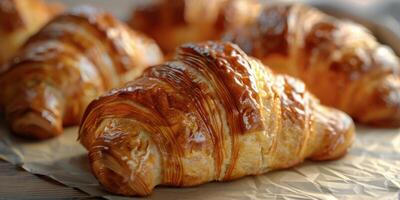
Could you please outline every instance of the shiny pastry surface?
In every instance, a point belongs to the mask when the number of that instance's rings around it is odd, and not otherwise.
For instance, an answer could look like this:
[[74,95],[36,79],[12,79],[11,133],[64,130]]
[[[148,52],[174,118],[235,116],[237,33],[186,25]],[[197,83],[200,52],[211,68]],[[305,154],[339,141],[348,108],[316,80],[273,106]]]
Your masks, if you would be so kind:
[[40,0],[0,0],[0,65],[5,62],[14,55],[18,48],[33,34],[43,26],[58,13],[62,11],[62,6],[59,4],[47,4]]
[[193,186],[213,181],[225,181],[239,178],[244,176],[261,174],[272,170],[288,168],[301,163],[306,159],[319,160],[335,159],[345,154],[354,139],[354,126],[350,117],[340,111],[320,105],[317,99],[312,96],[301,81],[284,75],[275,75],[259,61],[248,56],[234,44],[221,42],[187,43],[178,49],[174,60],[148,68],[140,77],[120,88],[115,89],[91,102],[85,112],[80,129],[80,141],[87,149],[92,170],[99,181],[108,191],[118,194],[132,196],[145,196],[151,194],[155,186],[162,185],[181,187]]
[[162,53],[154,41],[139,33],[135,32],[109,14],[91,7],[84,6],[75,8],[55,18],[39,31],[35,36],[31,37],[16,56],[0,73],[0,101],[4,108],[8,122],[15,133],[23,136],[42,139],[52,137],[62,133],[63,125],[75,125],[79,123],[84,110],[90,101],[100,95],[105,91],[123,84],[139,75],[146,66],[160,63],[162,59]]
[[334,18],[323,13],[316,9],[302,5],[281,5],[268,5],[262,9],[256,20],[248,25],[225,34],[224,39],[238,44],[244,51],[257,58],[277,72],[291,75],[303,80],[312,93],[316,95],[324,105],[332,106],[344,111],[350,115],[357,121],[371,125],[386,126],[400,126],[400,63],[399,59],[390,48],[379,43],[373,35],[363,27],[349,21]]

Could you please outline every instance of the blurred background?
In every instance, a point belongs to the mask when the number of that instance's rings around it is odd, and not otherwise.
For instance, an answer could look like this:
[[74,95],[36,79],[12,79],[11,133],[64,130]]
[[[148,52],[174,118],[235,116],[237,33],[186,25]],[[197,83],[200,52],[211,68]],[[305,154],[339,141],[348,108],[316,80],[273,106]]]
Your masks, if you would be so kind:
[[[399,56],[400,54],[400,0],[259,0],[264,3],[277,3],[288,2],[292,3],[296,2],[301,3],[305,3],[317,7],[325,12],[335,16],[352,20],[362,24],[371,30],[380,41],[392,47]],[[112,12],[113,14],[121,19],[127,19],[134,6],[142,6],[158,0],[119,0],[115,1],[105,0],[84,0],[85,4],[87,4],[102,8]],[[68,6],[73,6],[82,5],[82,0],[46,0],[50,2],[61,2]],[[127,6],[121,6],[121,4],[125,4]]]

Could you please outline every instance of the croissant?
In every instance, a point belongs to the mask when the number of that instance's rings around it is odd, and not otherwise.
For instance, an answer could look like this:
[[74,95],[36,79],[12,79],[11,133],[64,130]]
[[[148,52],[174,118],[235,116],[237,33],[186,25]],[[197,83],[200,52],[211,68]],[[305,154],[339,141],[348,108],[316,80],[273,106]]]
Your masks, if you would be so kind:
[[27,38],[33,34],[52,18],[56,14],[62,10],[62,6],[58,4],[46,4],[41,0],[0,0],[0,64],[4,62],[14,55],[18,48],[24,43]]
[[26,137],[42,139],[52,137],[62,133],[63,125],[73,125],[78,124],[88,103],[105,91],[121,85],[140,74],[144,68],[162,62],[162,53],[154,41],[139,33],[135,32],[109,14],[90,7],[77,7],[68,12],[57,17],[44,27],[23,46],[20,52],[9,64],[8,70],[0,74],[0,86],[1,104],[4,108],[8,122],[15,133]]
[[292,5],[269,5],[262,9],[255,21],[239,29],[231,30],[224,35],[224,40],[237,43],[247,53],[258,58],[265,64],[271,67],[275,72],[288,74],[303,80],[312,93],[318,97],[323,104],[337,108],[345,112],[361,123],[382,126],[400,126],[400,63],[398,58],[391,49],[377,42],[376,38],[367,30],[360,25],[347,21],[334,18],[310,7],[296,4]]
[[248,56],[234,44],[220,42],[208,42],[199,44],[191,43],[180,47],[174,60],[146,69],[140,77],[121,88],[115,89],[90,103],[84,114],[80,128],[80,142],[88,149],[91,169],[101,184],[111,192],[124,195],[149,195],[156,185],[163,185],[183,187],[197,185],[212,181],[225,181],[239,178],[248,175],[254,175],[277,169],[287,168],[300,163],[305,159],[320,160],[334,159],[344,155],[354,138],[354,126],[350,117],[340,111],[320,105],[317,99],[307,91],[303,82],[284,75],[275,75],[259,61]]
[[175,48],[184,43],[189,42],[194,42],[219,39],[224,30],[228,28],[239,27],[251,21],[257,16],[252,14],[256,14],[259,7],[258,0],[215,0],[211,1],[207,0],[161,0],[146,6],[139,7],[133,11],[130,24],[134,29],[139,30],[147,34],[156,40],[165,53],[173,53]]

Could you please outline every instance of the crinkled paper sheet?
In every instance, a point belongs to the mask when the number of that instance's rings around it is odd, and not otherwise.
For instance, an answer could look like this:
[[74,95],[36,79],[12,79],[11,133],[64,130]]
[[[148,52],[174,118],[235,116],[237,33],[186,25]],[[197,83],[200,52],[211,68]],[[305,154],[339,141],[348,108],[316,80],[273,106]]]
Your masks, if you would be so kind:
[[[357,140],[346,156],[339,160],[326,162],[306,162],[296,167],[286,170],[271,172],[264,175],[243,178],[235,181],[220,183],[212,183],[190,188],[177,188],[157,187],[148,199],[205,199],[209,200],[240,199],[333,199],[393,199],[400,200],[400,129],[370,129],[357,127]],[[119,196],[113,196],[102,189],[90,171],[86,151],[77,141],[77,134],[78,128],[68,128],[62,136],[42,142],[37,142],[26,140],[12,136],[5,126],[4,120],[0,120],[0,158],[20,166],[31,173],[45,175],[68,186],[77,188],[93,196],[100,196],[110,199],[132,199]],[[129,6],[120,7],[121,4],[131,4],[136,1],[124,0],[118,0],[119,4],[109,3],[112,1],[98,0],[69,0],[64,2],[70,5],[78,5],[84,2],[91,3],[106,8],[123,19],[130,11]],[[377,29],[382,33],[391,33],[387,31]],[[393,38],[398,38],[391,34],[385,34]]]
[[[248,177],[234,181],[222,183],[211,183],[189,188],[179,188],[157,187],[150,199],[241,199],[351,199],[400,199],[400,129],[371,129],[357,127],[357,140],[346,156],[339,160],[326,162],[306,162],[296,167],[286,170],[271,172],[264,175]],[[93,196],[100,196],[110,199],[126,199],[120,196],[114,196],[104,191],[90,172],[86,151],[77,141],[78,128],[68,128],[63,135],[57,138],[41,142],[26,140],[12,136],[2,121],[0,128],[0,157],[32,173],[44,175],[71,187],[77,188]]]

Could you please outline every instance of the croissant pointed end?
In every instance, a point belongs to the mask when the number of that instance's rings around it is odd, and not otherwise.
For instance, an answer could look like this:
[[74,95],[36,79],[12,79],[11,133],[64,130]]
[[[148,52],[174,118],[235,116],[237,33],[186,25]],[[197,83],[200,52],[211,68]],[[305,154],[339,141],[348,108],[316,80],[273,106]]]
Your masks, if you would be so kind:
[[[160,155],[156,146],[148,134],[141,130],[136,133],[137,128],[129,120],[125,122],[109,121],[106,120],[103,124],[107,124],[102,132],[88,148],[89,152],[89,157],[92,171],[105,189],[113,193],[128,196],[146,196],[150,195],[154,187],[162,182],[161,163]],[[83,139],[90,134],[83,134]],[[120,131],[115,135],[117,130]]]
[[315,152],[310,159],[315,160],[330,160],[339,158],[345,155],[348,149],[352,144],[355,138],[355,127],[353,122],[351,118],[346,114],[338,110],[321,106],[321,109],[317,110],[318,114],[316,118],[317,124],[316,130],[318,135],[317,136],[317,141],[319,141],[319,148],[317,148]]
[[11,127],[14,133],[21,136],[32,139],[45,139],[54,137],[62,133],[62,124],[61,119],[58,119],[53,116],[49,114],[44,113],[40,113],[30,110],[25,111],[20,114],[15,114],[10,120]]
[[390,75],[384,78],[375,88],[372,88],[369,94],[369,97],[354,107],[358,107],[355,119],[360,122],[366,124],[375,126],[386,127],[400,127],[400,76]]
[[[393,128],[400,127],[400,99],[394,104],[389,105],[381,111],[382,115],[380,117],[376,118],[373,120],[366,120],[364,121],[360,120],[360,122],[370,125],[374,126],[379,127]],[[379,114],[378,110],[375,114]],[[399,94],[400,96],[400,92],[399,90]]]
[[[94,147],[98,150],[94,150],[90,151],[89,156],[91,163],[92,170],[101,184],[105,187],[105,189],[113,193],[128,196],[147,196],[151,194],[151,190],[145,189],[147,187],[140,187],[143,188],[139,190],[137,185],[142,185],[143,181],[141,177],[132,177],[130,170],[123,160],[109,154],[106,149],[100,150],[99,149],[104,147]],[[135,179],[137,181],[132,183],[131,179]]]

